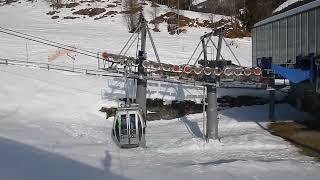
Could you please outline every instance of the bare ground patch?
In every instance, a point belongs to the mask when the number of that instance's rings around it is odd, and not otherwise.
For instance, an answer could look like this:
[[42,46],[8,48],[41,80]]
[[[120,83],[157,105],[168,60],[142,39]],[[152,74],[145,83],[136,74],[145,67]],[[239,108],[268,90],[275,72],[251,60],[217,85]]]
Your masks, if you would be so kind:
[[78,17],[66,16],[66,17],[63,18],[66,19],[77,19],[81,17]]
[[311,121],[299,122],[276,122],[269,125],[269,129],[272,134],[281,137],[297,146],[297,147],[301,149],[302,153],[308,156],[314,157],[319,160],[320,160],[320,132],[319,130],[320,124],[315,120]]
[[82,9],[74,12],[71,14],[82,15],[86,15],[90,17],[92,17],[100,14],[105,12],[107,10],[104,8],[84,8],[86,9]]
[[[232,23],[232,21],[227,19],[222,19],[216,22],[210,22],[209,20],[205,20],[201,21],[198,19],[194,19],[181,15],[179,15],[179,27],[177,28],[190,27],[198,27],[213,28],[224,27],[225,29],[225,37],[230,38],[239,38],[246,37],[250,36],[250,33],[243,28],[238,21]],[[178,24],[178,15],[174,12],[168,12],[166,13],[161,15],[150,21],[151,24],[160,23],[161,23],[165,22],[169,24]]]
[[116,11],[109,11],[107,12],[103,15],[99,17],[94,18],[94,20],[96,20],[104,18],[109,16],[113,17],[115,15],[119,13]]

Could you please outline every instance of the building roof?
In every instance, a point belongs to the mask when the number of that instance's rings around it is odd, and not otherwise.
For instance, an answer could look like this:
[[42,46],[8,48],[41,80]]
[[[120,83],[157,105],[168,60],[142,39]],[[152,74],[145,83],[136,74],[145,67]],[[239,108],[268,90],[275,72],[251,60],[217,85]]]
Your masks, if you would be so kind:
[[283,13],[278,14],[270,17],[259,22],[254,25],[254,27],[258,27],[269,23],[272,22],[288,17],[313,9],[320,7],[320,0],[316,0],[314,1],[296,8],[290,10]]

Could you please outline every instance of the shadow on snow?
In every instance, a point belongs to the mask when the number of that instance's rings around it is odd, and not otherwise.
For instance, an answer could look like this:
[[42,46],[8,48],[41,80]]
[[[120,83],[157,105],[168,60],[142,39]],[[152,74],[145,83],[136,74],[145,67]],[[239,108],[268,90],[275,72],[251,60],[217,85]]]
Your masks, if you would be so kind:
[[111,157],[107,150],[106,154],[103,164],[105,169],[103,170],[69,159],[66,157],[49,152],[15,141],[3,138],[0,137],[0,152],[1,156],[0,167],[0,179],[21,180],[29,179],[36,180],[70,180],[74,179],[79,180],[86,180],[90,179],[99,180],[104,180],[108,179],[117,180],[128,180],[127,178],[114,174],[110,172]]

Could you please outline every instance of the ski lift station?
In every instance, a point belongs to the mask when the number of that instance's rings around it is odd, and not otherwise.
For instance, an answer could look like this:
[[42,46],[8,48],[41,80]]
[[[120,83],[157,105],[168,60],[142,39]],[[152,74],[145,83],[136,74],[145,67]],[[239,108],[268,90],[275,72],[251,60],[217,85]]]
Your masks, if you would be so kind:
[[320,21],[320,0],[316,0],[301,6],[273,16],[255,24],[252,31],[253,53],[253,66],[257,66],[262,68],[264,72],[264,76],[287,79],[290,81],[291,89],[291,95],[293,103],[300,109],[316,112],[316,110],[320,108],[320,101],[319,97],[320,89]]

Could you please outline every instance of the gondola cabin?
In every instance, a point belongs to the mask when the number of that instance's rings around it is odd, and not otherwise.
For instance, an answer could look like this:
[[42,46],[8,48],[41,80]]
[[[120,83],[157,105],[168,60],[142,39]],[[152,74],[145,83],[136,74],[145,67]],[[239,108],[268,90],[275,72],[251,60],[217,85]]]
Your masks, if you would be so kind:
[[145,145],[145,131],[146,125],[144,117],[143,117],[141,108],[137,105],[133,104],[129,106],[131,107],[119,107],[114,118],[113,128],[112,132],[112,136],[115,142],[119,147],[124,148],[131,148],[140,147],[138,146],[144,147]]

